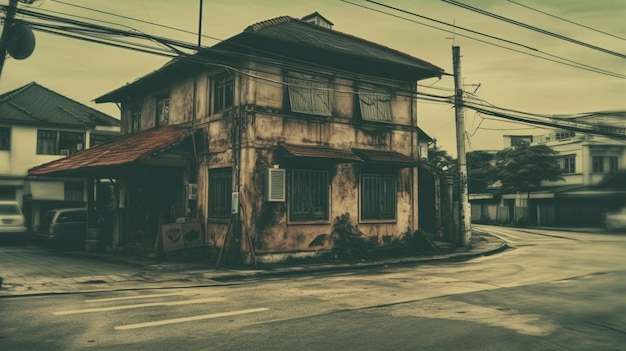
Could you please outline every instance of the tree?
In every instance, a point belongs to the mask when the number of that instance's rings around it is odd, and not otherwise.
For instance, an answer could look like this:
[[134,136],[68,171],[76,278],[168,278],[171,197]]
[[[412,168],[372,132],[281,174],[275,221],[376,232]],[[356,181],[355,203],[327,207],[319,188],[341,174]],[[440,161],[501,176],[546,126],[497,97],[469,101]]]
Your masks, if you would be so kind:
[[484,151],[475,151],[467,153],[466,159],[467,161],[468,179],[468,187],[469,193],[478,193],[486,191],[489,185],[495,182],[496,169],[494,163],[495,154]]
[[530,190],[532,186],[539,186],[542,181],[554,181],[563,180],[562,175],[562,170],[558,167],[555,156],[556,152],[551,148],[545,145],[541,145],[529,146],[523,145],[512,148],[508,148],[500,151],[496,154],[496,165],[495,180],[499,180],[502,184],[502,189],[507,189],[527,192],[530,197]]
[[457,166],[457,161],[444,150],[436,147],[428,148],[428,162],[436,167],[441,170],[447,173]]

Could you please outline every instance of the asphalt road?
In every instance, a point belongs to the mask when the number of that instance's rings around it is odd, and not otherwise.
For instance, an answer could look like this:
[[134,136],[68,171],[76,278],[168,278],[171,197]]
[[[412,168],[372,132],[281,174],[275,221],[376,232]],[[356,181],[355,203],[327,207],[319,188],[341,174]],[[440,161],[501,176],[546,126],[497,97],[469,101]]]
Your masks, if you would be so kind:
[[344,350],[621,350],[626,341],[626,267],[623,262],[626,254],[626,235],[577,233],[473,226],[493,233],[506,240],[512,249],[498,254],[467,261],[327,274],[303,275],[242,282],[236,285],[171,289],[167,288],[20,297],[0,298],[0,350]]

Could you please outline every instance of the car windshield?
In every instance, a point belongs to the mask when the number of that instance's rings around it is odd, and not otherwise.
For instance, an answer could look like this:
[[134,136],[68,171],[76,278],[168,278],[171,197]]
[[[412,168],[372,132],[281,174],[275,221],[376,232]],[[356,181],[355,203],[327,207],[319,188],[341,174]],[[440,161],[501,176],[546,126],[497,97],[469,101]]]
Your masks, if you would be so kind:
[[0,214],[11,215],[19,215],[20,213],[19,207],[15,204],[0,204]]

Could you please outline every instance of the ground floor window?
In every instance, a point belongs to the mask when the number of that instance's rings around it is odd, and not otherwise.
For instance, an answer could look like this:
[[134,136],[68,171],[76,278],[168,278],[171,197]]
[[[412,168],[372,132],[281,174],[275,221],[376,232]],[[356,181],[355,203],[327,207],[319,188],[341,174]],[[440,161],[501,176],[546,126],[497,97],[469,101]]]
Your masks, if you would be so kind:
[[360,191],[361,207],[361,220],[390,220],[396,218],[396,176],[392,174],[370,174],[366,173],[362,175]]
[[295,169],[291,171],[290,215],[290,221],[328,220],[329,214],[329,173],[325,170],[317,170]]
[[229,218],[231,214],[232,188],[232,168],[227,168],[213,169],[209,170],[208,202],[208,213],[210,218]]
[[65,182],[64,187],[64,196],[65,200],[72,201],[83,201],[83,193],[84,187],[82,182]]

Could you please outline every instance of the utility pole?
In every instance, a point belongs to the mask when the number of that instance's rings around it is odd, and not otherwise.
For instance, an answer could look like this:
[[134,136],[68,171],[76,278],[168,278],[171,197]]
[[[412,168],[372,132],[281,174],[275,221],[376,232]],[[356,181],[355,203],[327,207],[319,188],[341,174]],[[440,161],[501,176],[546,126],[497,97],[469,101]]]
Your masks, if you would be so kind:
[[5,19],[3,25],[2,32],[0,38],[0,76],[1,76],[7,53],[7,46],[8,34],[9,30],[13,24],[15,16],[17,9],[18,0],[9,0],[9,4]]
[[460,46],[452,46],[453,56],[453,67],[455,91],[455,99],[454,99],[456,127],[457,150],[458,158],[459,186],[460,202],[460,244],[464,247],[471,247],[471,210],[469,202],[468,189],[467,167],[465,147],[465,126],[463,106],[463,88],[461,75],[460,50]]

